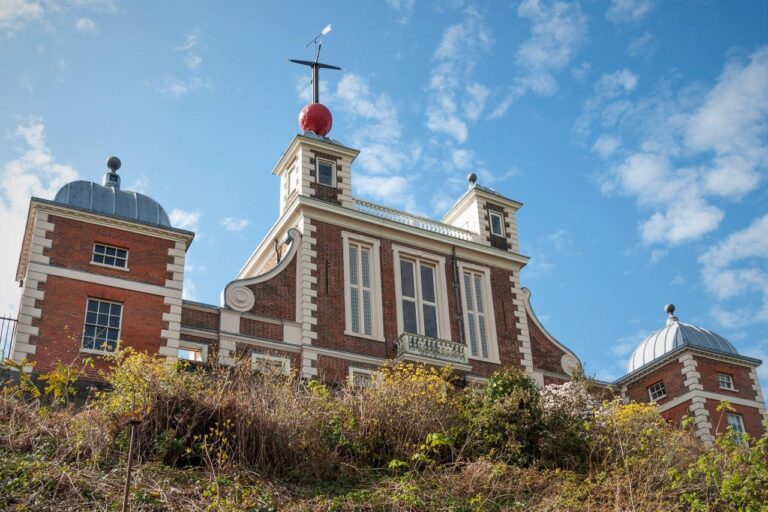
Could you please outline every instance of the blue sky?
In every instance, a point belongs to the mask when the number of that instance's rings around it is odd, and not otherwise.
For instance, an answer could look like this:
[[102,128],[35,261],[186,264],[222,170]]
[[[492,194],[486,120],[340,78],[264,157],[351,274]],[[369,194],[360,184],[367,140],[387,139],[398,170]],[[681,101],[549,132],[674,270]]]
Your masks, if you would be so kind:
[[[768,360],[768,140],[768,2],[656,1],[651,0],[486,2],[398,0],[375,2],[180,2],[123,2],[107,0],[0,0],[0,217],[6,248],[0,256],[0,313],[15,311],[19,291],[13,279],[29,196],[51,197],[62,184],[76,177],[99,181],[109,154],[121,157],[123,187],[147,193],[162,203],[177,225],[199,233],[189,253],[186,292],[191,299],[218,304],[219,294],[274,221],[278,212],[278,182],[269,172],[297,130],[296,116],[308,97],[308,69],[289,64],[286,59],[312,57],[303,44],[330,22],[334,26],[323,47],[323,60],[345,69],[322,74],[320,99],[334,111],[333,137],[362,151],[354,167],[355,195],[439,219],[465,188],[467,172],[478,172],[479,182],[525,204],[519,215],[521,251],[532,258],[521,279],[533,291],[532,304],[547,328],[585,360],[588,372],[609,380],[621,375],[632,347],[664,323],[663,304],[674,301],[680,320],[707,327],[728,337],[742,353]],[[763,386],[768,388],[768,365],[763,365]]]

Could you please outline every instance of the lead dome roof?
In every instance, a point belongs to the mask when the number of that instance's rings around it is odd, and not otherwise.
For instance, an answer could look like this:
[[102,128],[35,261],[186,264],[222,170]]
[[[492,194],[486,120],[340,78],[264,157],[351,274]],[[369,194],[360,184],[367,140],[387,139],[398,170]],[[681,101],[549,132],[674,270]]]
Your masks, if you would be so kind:
[[63,204],[123,218],[166,227],[172,227],[169,218],[163,207],[155,200],[145,195],[130,191],[124,191],[120,189],[120,178],[116,172],[120,167],[120,160],[113,156],[108,162],[110,169],[105,175],[102,185],[84,180],[73,181],[63,186],[56,194],[54,201]]
[[684,346],[703,349],[733,355],[739,355],[733,344],[720,335],[704,328],[680,322],[677,317],[673,316],[674,306],[669,304],[666,309],[669,314],[665,327],[648,336],[639,344],[630,357],[627,367],[628,374]]

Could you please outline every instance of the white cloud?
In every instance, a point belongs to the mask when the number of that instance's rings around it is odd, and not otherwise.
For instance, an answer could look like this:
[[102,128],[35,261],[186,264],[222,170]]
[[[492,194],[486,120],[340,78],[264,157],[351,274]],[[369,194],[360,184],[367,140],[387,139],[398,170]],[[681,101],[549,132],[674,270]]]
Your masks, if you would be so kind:
[[658,83],[648,97],[632,102],[626,95],[637,86],[636,76],[627,70],[603,76],[596,85],[594,96],[585,103],[584,110],[575,127],[582,136],[588,136],[595,124],[601,128],[602,134],[593,147],[596,152],[605,149],[603,137],[622,137],[623,141],[636,140],[632,148],[626,143],[620,155],[614,152],[612,164],[602,183],[603,193],[619,193],[636,198],[639,208],[650,213],[640,224],[639,231],[645,244],[677,244],[696,239],[717,229],[725,215],[722,200],[739,200],[757,188],[768,163],[768,145],[766,138],[768,111],[768,47],[757,49],[746,60],[729,60],[715,84],[708,90],[702,87],[685,87],[675,92],[667,79]]
[[165,78],[164,82],[161,86],[157,87],[157,91],[161,93],[166,94],[174,98],[179,98],[193,92],[203,89],[212,90],[212,86],[209,80],[195,76],[188,79],[183,79],[174,75],[170,75]]
[[94,34],[98,33],[98,27],[96,23],[92,19],[84,17],[76,19],[75,26],[76,30],[83,33],[90,34]]
[[13,281],[20,251],[30,197],[35,196],[50,200],[64,184],[77,179],[78,174],[72,166],[57,163],[45,140],[45,126],[40,119],[31,119],[27,123],[17,126],[14,137],[22,142],[19,156],[3,165],[0,182],[0,223],[4,231],[4,248],[0,253],[0,266],[3,270],[3,278],[0,282],[0,315],[15,313],[20,297],[18,285]]
[[39,2],[27,0],[0,0],[0,31],[7,31],[10,35],[22,28],[28,22],[38,20],[42,18],[44,14],[43,8]]
[[415,0],[387,0],[387,5],[392,9],[397,12],[403,14],[398,21],[404,24],[408,22],[415,6]]
[[175,209],[170,212],[169,216],[172,226],[177,228],[189,230],[193,231],[197,231],[199,221],[201,216],[201,212],[190,212],[178,209]]
[[521,44],[516,53],[515,62],[522,70],[522,75],[516,80],[500,103],[491,114],[491,118],[502,117],[517,98],[529,92],[543,96],[552,96],[557,90],[557,82],[555,76],[569,65],[586,38],[587,32],[587,18],[582,12],[578,3],[568,3],[560,1],[534,0],[525,0],[518,6],[518,16],[527,19],[530,23],[531,37]]
[[677,274],[673,278],[670,283],[673,286],[679,286],[684,284],[685,280],[681,275]]
[[605,134],[598,138],[592,147],[592,151],[596,153],[603,158],[607,158],[614,154],[614,152],[620,147],[620,140],[618,137]]
[[149,188],[149,180],[147,176],[142,173],[135,181],[128,185],[123,188],[127,190],[139,193],[146,194]]
[[569,230],[561,229],[547,235],[547,238],[558,251],[562,251],[568,248],[572,245],[572,241]]
[[250,221],[246,219],[231,217],[225,217],[220,220],[220,224],[228,231],[236,232],[241,231],[247,227],[250,223]]
[[649,58],[656,52],[656,41],[652,33],[647,31],[641,35],[630,40],[627,47],[627,54],[633,57],[638,57]]
[[768,321],[768,272],[765,267],[768,260],[768,214],[757,219],[748,227],[733,233],[699,257],[699,261],[702,265],[701,277],[705,288],[722,301],[740,296],[758,295],[762,305],[758,308],[724,309],[718,305],[713,310],[713,315],[722,324],[728,327],[739,327],[753,323]]
[[200,66],[202,62],[202,58],[198,55],[193,53],[189,53],[184,57],[183,61],[186,67],[195,72]]
[[175,50],[180,51],[188,51],[194,48],[198,45],[199,41],[199,35],[197,31],[189,34],[186,39],[184,43],[174,48]]
[[611,0],[611,4],[606,13],[606,18],[611,21],[617,23],[635,22],[639,21],[643,18],[653,9],[654,5],[653,0]]
[[426,126],[433,133],[444,135],[460,143],[464,143],[468,137],[468,121],[476,121],[484,110],[489,90],[481,84],[471,81],[472,74],[481,54],[487,52],[492,44],[492,38],[483,18],[476,10],[469,8],[464,11],[463,21],[445,29],[434,55],[435,63],[430,76]]

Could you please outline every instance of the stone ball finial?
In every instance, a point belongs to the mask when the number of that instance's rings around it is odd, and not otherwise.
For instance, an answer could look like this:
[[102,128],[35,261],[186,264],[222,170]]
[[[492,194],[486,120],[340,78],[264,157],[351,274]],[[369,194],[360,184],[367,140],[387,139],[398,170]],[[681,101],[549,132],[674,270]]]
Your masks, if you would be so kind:
[[109,157],[106,163],[111,172],[115,172],[121,168],[121,161],[119,158],[115,156],[110,156],[112,157]]
[[675,310],[675,305],[673,304],[667,304],[666,306],[665,304],[664,310],[667,314],[672,315],[674,314]]
[[476,183],[477,179],[477,175],[473,172],[469,174],[468,173],[467,180],[470,185],[470,186],[474,186]]

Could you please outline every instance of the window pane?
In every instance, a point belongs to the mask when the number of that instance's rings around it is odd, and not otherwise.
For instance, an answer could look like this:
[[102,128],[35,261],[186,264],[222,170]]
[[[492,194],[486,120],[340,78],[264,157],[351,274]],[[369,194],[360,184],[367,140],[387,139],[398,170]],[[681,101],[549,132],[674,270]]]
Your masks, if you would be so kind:
[[127,254],[126,250],[122,249],[117,249],[116,251],[116,255],[117,257],[125,259],[127,255]]
[[97,312],[99,307],[99,305],[98,301],[88,299],[88,305],[87,310],[93,312]]
[[371,294],[369,290],[363,290],[363,307],[364,329],[364,333],[368,335],[372,335],[372,326],[371,328],[372,320],[371,298]]
[[359,292],[358,288],[354,287],[350,289],[350,300],[351,310],[352,328],[353,332],[361,333],[359,320],[360,319],[359,306]]
[[105,264],[114,266],[115,264],[115,260],[113,257],[107,256],[104,258],[104,262]]
[[480,276],[474,276],[475,292],[475,298],[477,305],[477,310],[480,314],[484,312],[483,298],[481,280]]
[[476,330],[475,319],[474,313],[469,310],[467,311],[468,323],[468,327],[470,342],[471,353],[476,356],[478,355],[477,338]]
[[358,284],[358,250],[356,246],[350,244],[349,249],[349,265],[350,283],[354,285]]
[[467,311],[474,311],[473,298],[473,291],[471,285],[471,278],[470,274],[466,273],[465,272],[464,276],[465,304]]
[[98,254],[94,254],[93,261],[97,263],[104,263],[104,259],[103,255]]
[[97,243],[94,248],[94,252],[98,254],[104,254],[106,251],[106,247],[102,245],[98,245]]
[[423,307],[424,321],[424,335],[435,338],[439,337],[438,336],[436,310],[435,306],[425,304]]
[[116,248],[112,247],[107,247],[106,250],[106,254],[110,256],[114,256],[116,253]]
[[329,162],[319,161],[318,167],[319,171],[318,182],[324,185],[332,186],[333,182],[333,170],[332,166]]
[[112,304],[111,307],[111,314],[114,315],[120,315],[121,313],[122,305],[118,304]]
[[369,263],[370,253],[369,249],[365,248],[361,248],[361,258],[362,280],[362,285],[367,288],[370,288],[370,265]]
[[414,276],[413,273],[414,266],[412,262],[405,260],[401,260],[400,264],[401,276],[401,290],[402,296],[406,297],[415,298]]
[[433,267],[421,264],[420,267],[422,300],[433,303],[435,302],[434,275]]
[[98,309],[99,313],[108,314],[110,310],[110,304],[105,302],[99,302],[98,305],[99,303]]
[[493,234],[499,235],[503,236],[503,231],[501,219],[500,215],[491,213],[490,217],[491,223],[491,230]]
[[404,300],[402,301],[403,323],[403,327],[405,332],[412,333],[418,333],[417,322],[416,310],[416,306],[415,302]]
[[480,338],[481,356],[488,359],[488,343],[486,333],[486,327],[485,320],[484,316],[478,316],[478,327]]
[[94,324],[96,323],[97,315],[95,312],[88,312],[86,315],[86,323]]

